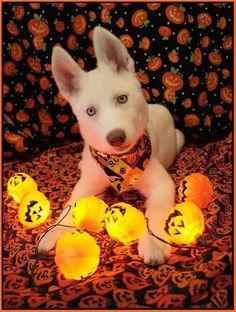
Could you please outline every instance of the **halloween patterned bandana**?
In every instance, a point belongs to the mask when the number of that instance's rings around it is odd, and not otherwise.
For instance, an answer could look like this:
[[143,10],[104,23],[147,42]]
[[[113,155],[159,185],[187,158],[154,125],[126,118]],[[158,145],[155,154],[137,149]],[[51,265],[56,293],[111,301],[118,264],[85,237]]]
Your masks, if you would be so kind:
[[124,192],[136,182],[146,167],[149,162],[151,155],[151,143],[148,134],[144,134],[133,148],[126,153],[118,155],[116,154],[106,154],[98,151],[91,147],[90,148],[90,152],[93,157],[101,167],[105,173],[107,175],[112,186],[118,193]]

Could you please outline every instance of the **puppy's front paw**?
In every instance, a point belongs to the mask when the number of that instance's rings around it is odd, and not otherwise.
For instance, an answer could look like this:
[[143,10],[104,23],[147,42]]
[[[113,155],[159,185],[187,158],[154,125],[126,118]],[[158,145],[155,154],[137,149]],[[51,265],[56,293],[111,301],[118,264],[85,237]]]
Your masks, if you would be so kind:
[[55,247],[57,241],[62,235],[71,230],[71,229],[60,227],[61,226],[57,226],[51,230],[47,231],[49,232],[44,232],[40,237],[38,247],[38,253],[45,253],[49,251]]
[[171,246],[167,244],[162,242],[156,238],[152,236],[147,232],[139,239],[138,246],[138,252],[140,257],[143,258],[144,262],[145,263],[153,266],[162,264],[170,257],[171,253]]

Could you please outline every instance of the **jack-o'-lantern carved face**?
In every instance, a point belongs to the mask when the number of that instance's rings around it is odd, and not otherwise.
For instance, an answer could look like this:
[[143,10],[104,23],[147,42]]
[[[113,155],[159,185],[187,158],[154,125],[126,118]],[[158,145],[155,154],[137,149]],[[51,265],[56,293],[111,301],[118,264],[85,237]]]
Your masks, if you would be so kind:
[[44,194],[38,191],[34,191],[36,192],[31,192],[25,195],[22,200],[19,207],[18,214],[19,220],[22,224],[28,228],[33,228],[38,226],[42,224],[46,221],[50,214],[50,203],[47,199]]
[[200,209],[194,204],[190,202],[184,202],[186,203],[177,204],[176,206],[172,207],[164,222],[164,227],[163,225],[165,231],[168,235],[169,240],[174,243],[182,245],[183,244],[189,244],[194,243],[197,238],[203,233],[204,227],[204,218],[202,213]]
[[194,173],[187,176],[182,180],[178,189],[178,192],[179,200],[183,202],[192,202],[201,208],[206,208],[209,203],[211,202],[213,194],[213,186],[211,182],[208,178],[208,177],[200,173]]
[[33,191],[37,191],[37,185],[35,181],[28,175],[24,173],[18,173],[14,175],[8,180],[7,190],[8,194],[8,196],[13,198],[13,199],[16,203],[20,203],[24,195],[29,192]]
[[145,219],[143,213],[134,207],[128,204],[122,202],[112,205],[109,210],[106,214],[106,227],[108,234],[112,237],[117,239],[121,242],[125,244],[130,244],[136,241],[144,232],[146,228],[146,224]]
[[169,215],[168,219],[166,221],[166,225],[165,230],[168,234],[172,236],[177,235],[178,235],[182,234],[185,228],[185,224],[184,222],[182,213],[180,211],[174,210],[174,212],[173,213]]

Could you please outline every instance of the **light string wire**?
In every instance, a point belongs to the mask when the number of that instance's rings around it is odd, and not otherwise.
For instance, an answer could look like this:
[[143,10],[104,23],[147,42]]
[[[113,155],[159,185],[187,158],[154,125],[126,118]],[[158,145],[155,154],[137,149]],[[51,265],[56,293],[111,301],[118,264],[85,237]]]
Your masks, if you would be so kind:
[[[201,246],[188,246],[175,244],[171,243],[160,237],[154,234],[151,230],[149,226],[149,219],[147,218],[145,218],[148,232],[150,235],[164,243],[174,247],[180,248],[195,249],[199,249],[203,248],[210,247],[206,242],[202,236],[199,237],[198,242],[199,244],[200,242]],[[72,207],[71,205],[66,205],[64,209],[68,207],[69,206],[69,208],[67,212],[59,222],[54,224],[48,228],[40,238],[37,244],[37,249],[36,253],[38,253],[38,247],[41,241],[47,233],[53,229],[58,226],[70,228],[74,229],[78,229],[74,226],[73,226],[62,224],[61,223],[69,213]],[[96,197],[105,193],[106,192],[104,192],[94,195]]]

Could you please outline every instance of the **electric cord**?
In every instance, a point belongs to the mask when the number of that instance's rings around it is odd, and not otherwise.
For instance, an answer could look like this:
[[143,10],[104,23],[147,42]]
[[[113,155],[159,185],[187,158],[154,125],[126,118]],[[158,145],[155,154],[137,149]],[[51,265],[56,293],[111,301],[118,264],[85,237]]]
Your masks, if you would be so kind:
[[[205,248],[210,246],[206,243],[206,242],[202,236],[199,237],[197,243],[201,246],[190,246],[180,245],[168,242],[168,241],[154,234],[151,230],[149,226],[149,220],[148,218],[144,218],[146,219],[147,229],[149,234],[162,242],[171,246],[179,248],[196,249],[200,249]],[[45,232],[40,238],[37,245],[37,252],[36,252],[38,255],[38,247],[41,241],[47,233],[53,229],[58,226],[70,228],[74,229],[78,229],[74,226],[73,226],[62,224],[61,223],[69,213],[72,207],[73,206],[69,205],[64,208],[64,209],[68,207],[69,206],[69,208],[67,212],[59,222],[54,224],[48,228]],[[103,192],[93,196],[97,196],[96,197],[105,193],[106,192]]]

